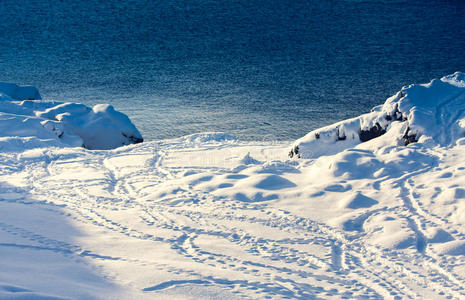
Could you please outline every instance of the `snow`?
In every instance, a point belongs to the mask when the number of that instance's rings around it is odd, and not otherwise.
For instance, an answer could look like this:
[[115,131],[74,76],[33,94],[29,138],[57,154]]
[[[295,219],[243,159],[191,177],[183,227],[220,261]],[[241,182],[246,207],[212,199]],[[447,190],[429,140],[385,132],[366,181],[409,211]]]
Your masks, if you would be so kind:
[[[132,144],[109,150],[95,151],[81,147],[75,140],[89,140],[93,122],[109,123],[116,133],[130,123],[108,106],[88,108],[80,104],[8,99],[1,104],[0,125],[0,299],[70,299],[251,299],[313,299],[368,298],[465,299],[465,155],[464,74],[457,73],[429,83],[406,87],[370,113],[317,130],[294,142],[241,142],[224,133],[201,133],[176,139]],[[287,156],[290,148],[294,157]],[[362,130],[366,136],[360,140]]]
[[[353,147],[362,142],[388,132],[395,136],[388,141],[393,145],[405,145],[416,139],[424,143],[429,142],[443,146],[447,146],[454,143],[463,136],[465,128],[465,108],[463,104],[465,100],[465,73],[457,72],[439,79],[435,79],[426,84],[419,84],[403,87],[398,93],[391,97],[381,106],[373,108],[372,112],[313,131],[295,142],[290,153],[291,157],[295,155],[305,158],[314,158],[324,155],[331,155]],[[372,130],[371,134],[366,132]]]
[[103,104],[96,105],[92,108],[76,103],[64,103],[42,100],[37,89],[33,87],[22,87],[7,83],[0,83],[0,126],[3,140],[0,140],[0,145],[4,143],[4,147],[9,148],[9,144],[23,144],[23,149],[27,149],[49,145],[60,147],[68,146],[83,147],[90,149],[111,149],[143,141],[142,136],[126,115],[115,110],[111,105]]
[[11,83],[0,82],[0,101],[9,100],[36,100],[41,99],[40,93],[39,93],[38,89],[32,86],[19,86],[15,84]]

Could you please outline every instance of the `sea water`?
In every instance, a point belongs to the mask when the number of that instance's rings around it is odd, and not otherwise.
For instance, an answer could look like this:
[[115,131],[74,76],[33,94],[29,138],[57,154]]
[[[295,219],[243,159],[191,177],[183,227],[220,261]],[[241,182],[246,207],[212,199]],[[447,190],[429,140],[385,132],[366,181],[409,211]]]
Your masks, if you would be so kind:
[[89,104],[109,103],[130,117],[147,140],[171,138],[197,132],[222,131],[232,134],[243,140],[293,140],[316,128],[369,111],[371,107],[379,104],[406,84],[423,82],[460,70],[465,72],[465,1],[353,1],[282,1],[218,0],[154,1],[141,0],[119,1],[24,1],[2,0],[0,4],[0,81],[37,85],[44,98]]

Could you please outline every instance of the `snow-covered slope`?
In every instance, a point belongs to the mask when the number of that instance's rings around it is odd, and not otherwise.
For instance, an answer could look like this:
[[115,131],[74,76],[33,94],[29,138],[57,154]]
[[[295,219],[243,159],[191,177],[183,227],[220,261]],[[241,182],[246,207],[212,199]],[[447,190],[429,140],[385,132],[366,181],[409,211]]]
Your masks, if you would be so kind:
[[[321,138],[308,144],[300,143],[303,159],[288,158],[289,143],[243,143],[226,134],[214,133],[197,134],[177,139],[136,144],[105,151],[92,151],[82,148],[54,147],[58,140],[35,137],[43,143],[31,149],[22,146],[34,137],[1,137],[0,168],[0,299],[46,297],[84,299],[351,299],[464,299],[465,292],[465,139],[461,133],[461,120],[465,104],[461,95],[461,74],[457,73],[426,85],[409,86],[373,113],[318,130]],[[361,143],[359,136],[364,121],[377,122],[385,134]],[[324,143],[336,127],[346,135],[346,139]],[[408,127],[417,141],[407,145],[401,140]],[[321,153],[306,151],[308,145],[319,145]],[[33,123],[24,122],[23,130],[34,128]],[[10,124],[21,128],[13,117]]]
[[37,89],[29,86],[23,87],[7,83],[0,83],[0,129],[1,133],[0,145],[7,148],[16,147],[21,143],[23,148],[33,148],[47,145],[60,146],[82,146],[89,149],[110,149],[143,141],[142,137],[127,116],[117,111],[110,105],[97,105],[92,108],[76,103],[64,103],[42,100]]
[[372,112],[313,131],[295,142],[290,153],[291,157],[296,156],[308,158],[313,158],[323,155],[334,154],[377,137],[391,131],[392,138],[389,142],[393,145],[406,145],[412,142],[431,142],[445,146],[455,142],[459,138],[464,137],[465,127],[465,73],[457,72],[439,79],[435,79],[427,84],[417,84],[404,87],[395,95],[387,99],[383,105],[373,108]]

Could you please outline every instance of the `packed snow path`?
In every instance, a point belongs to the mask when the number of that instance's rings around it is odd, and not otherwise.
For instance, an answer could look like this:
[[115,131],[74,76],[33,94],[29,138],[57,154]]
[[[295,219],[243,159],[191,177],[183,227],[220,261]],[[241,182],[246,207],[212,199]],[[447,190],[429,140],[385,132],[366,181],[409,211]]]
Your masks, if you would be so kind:
[[[190,143],[180,140],[148,143],[109,151],[90,151],[82,149],[38,149],[17,153],[1,153],[0,247],[3,269],[0,273],[0,289],[5,295],[26,294],[84,298],[140,297],[157,298],[169,297],[254,298],[395,298],[465,298],[465,245],[463,221],[465,190],[459,187],[465,178],[465,166],[458,166],[463,150],[460,145],[444,153],[440,148],[428,150],[411,148],[396,149],[395,159],[419,160],[409,167],[409,172],[399,172],[374,180],[369,178],[373,173],[362,174],[371,166],[361,163],[356,170],[345,169],[347,176],[328,178],[328,172],[314,161],[289,160],[285,157],[287,144],[243,144],[235,142]],[[357,161],[384,158],[367,150],[353,150],[345,153]],[[435,204],[448,201],[463,213],[454,213],[454,208]],[[38,269],[36,260],[49,259]]]

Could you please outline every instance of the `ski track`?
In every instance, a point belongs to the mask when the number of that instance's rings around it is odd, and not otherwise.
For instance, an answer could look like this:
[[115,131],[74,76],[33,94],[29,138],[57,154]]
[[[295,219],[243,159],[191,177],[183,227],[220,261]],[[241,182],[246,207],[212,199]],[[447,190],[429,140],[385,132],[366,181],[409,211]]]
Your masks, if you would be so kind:
[[[431,166],[386,183],[399,189],[399,206],[368,211],[357,219],[359,230],[368,217],[389,210],[406,219],[417,238],[417,252],[405,253],[383,249],[365,242],[361,234],[346,231],[261,203],[242,203],[217,197],[189,186],[182,188],[180,193],[151,202],[138,200],[149,195],[137,183],[148,182],[154,186],[178,177],[182,171],[163,165],[170,147],[163,150],[141,147],[129,155],[123,149],[110,156],[97,152],[84,159],[78,155],[66,157],[51,156],[45,162],[32,160],[25,169],[15,168],[15,157],[2,153],[4,163],[0,171],[1,176],[23,174],[31,190],[25,191],[35,197],[37,201],[20,198],[12,200],[0,198],[0,203],[31,205],[54,214],[59,214],[85,226],[97,227],[127,239],[133,239],[166,244],[184,261],[192,261],[190,265],[183,268],[151,259],[139,259],[130,255],[118,257],[96,252],[80,245],[57,240],[31,230],[0,221],[0,230],[23,238],[31,243],[0,243],[0,247],[26,248],[32,251],[52,251],[61,255],[91,259],[97,264],[101,260],[121,260],[149,269],[167,272],[186,278],[170,280],[139,288],[145,294],[155,293],[171,288],[186,285],[218,286],[231,291],[238,297],[285,298],[308,299],[314,297],[412,299],[422,298],[423,292],[445,298],[464,298],[464,276],[456,273],[449,267],[450,262],[436,254],[426,240],[425,226],[445,227],[448,221],[423,209],[415,196],[414,176],[429,171]],[[105,175],[84,180],[65,179],[58,182],[50,179],[61,172],[65,163],[80,164],[85,163]],[[143,166],[133,172],[125,173],[111,161],[119,156],[131,160],[130,155],[144,155],[148,157]],[[231,245],[241,255],[234,255],[233,251],[221,252],[217,249],[210,249],[200,242],[204,238],[213,239],[222,244]],[[112,213],[127,210],[138,211],[139,220],[132,220],[130,225],[112,218]],[[262,236],[257,228],[279,232],[287,238],[269,238]],[[93,185],[103,186],[110,196],[94,195],[87,188]],[[236,279],[228,279],[215,274],[218,269],[226,270]],[[225,174],[230,170],[218,168],[207,169],[216,175]],[[320,247],[324,252],[313,252],[301,245]],[[458,240],[464,240],[464,233],[456,232],[452,236]],[[427,280],[424,274],[434,274],[434,280]],[[157,236],[157,229],[171,233]],[[392,257],[400,258],[404,263],[393,262]],[[203,265],[197,271],[193,265]]]

